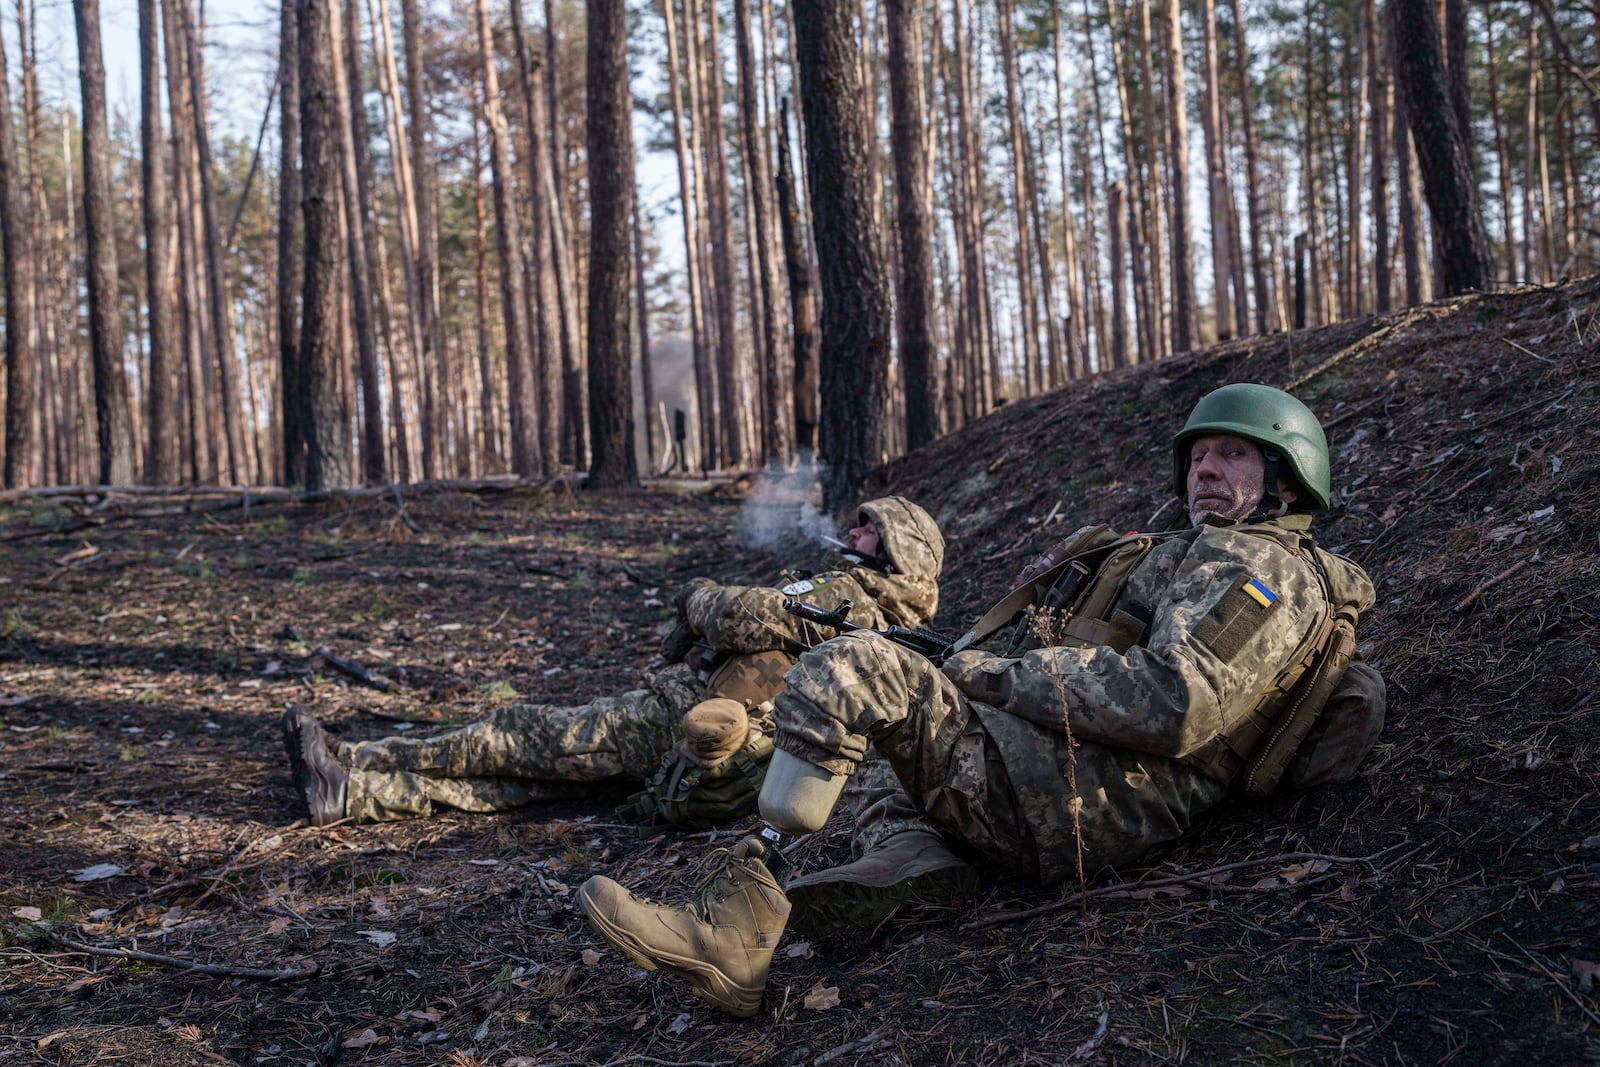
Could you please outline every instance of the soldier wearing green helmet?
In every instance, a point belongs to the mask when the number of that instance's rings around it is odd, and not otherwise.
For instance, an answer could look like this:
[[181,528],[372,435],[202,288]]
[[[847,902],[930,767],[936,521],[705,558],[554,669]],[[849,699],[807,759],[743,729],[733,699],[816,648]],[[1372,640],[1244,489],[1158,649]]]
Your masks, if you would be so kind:
[[[689,905],[670,907],[639,898],[608,877],[591,878],[577,900],[597,932],[634,961],[685,977],[694,992],[737,1016],[757,1013],[774,949],[790,919],[812,933],[843,925],[871,928],[901,906],[953,901],[979,883],[979,869],[997,867],[1052,883],[1138,863],[1232,793],[1258,795],[1350,776],[1375,740],[1383,714],[1383,679],[1354,657],[1356,620],[1374,601],[1373,585],[1358,565],[1314,545],[1308,527],[1331,500],[1327,442],[1315,415],[1287,393],[1257,385],[1228,385],[1203,397],[1173,441],[1173,487],[1189,506],[1190,527],[1158,534],[1119,534],[1103,526],[1082,528],[1026,571],[1019,586],[965,635],[941,667],[873,633],[848,633],[802,654],[773,705],[776,750],[759,800],[767,828],[726,852]],[[897,779],[884,788],[857,790],[855,862],[794,878],[782,849],[788,835],[820,829],[871,745],[886,758]],[[1031,631],[998,654],[975,646],[1029,604]]]

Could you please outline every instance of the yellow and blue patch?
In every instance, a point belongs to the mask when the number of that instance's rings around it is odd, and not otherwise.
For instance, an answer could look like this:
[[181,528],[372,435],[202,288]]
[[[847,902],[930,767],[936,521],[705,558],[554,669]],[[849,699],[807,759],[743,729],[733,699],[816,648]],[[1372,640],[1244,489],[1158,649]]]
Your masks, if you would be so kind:
[[1244,584],[1242,588],[1244,592],[1258,602],[1261,606],[1270,608],[1278,598],[1274,592],[1258,579],[1250,578]]

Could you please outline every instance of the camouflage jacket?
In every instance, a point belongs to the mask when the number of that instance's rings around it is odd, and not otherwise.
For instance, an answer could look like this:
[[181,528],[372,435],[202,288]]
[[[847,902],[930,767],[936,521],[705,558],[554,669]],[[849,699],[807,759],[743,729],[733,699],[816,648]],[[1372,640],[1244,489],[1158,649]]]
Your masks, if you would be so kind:
[[750,653],[772,651],[801,652],[836,635],[783,611],[782,600],[791,596],[830,610],[850,600],[850,622],[874,629],[894,624],[909,628],[920,627],[933,617],[938,607],[938,579],[946,545],[935,521],[923,508],[900,496],[890,496],[864,502],[859,509],[860,521],[869,521],[879,530],[883,559],[870,563],[853,554],[831,551],[824,556],[820,572],[778,588],[710,585],[691,594],[683,608],[686,623],[720,653]]
[[[1078,847],[1090,872],[1139,861],[1154,847],[1179,836],[1198,815],[1223,799],[1231,784],[1202,772],[1198,758],[1209,745],[1234,730],[1313,636],[1325,604],[1323,586],[1307,560],[1275,539],[1232,524],[1208,524],[1160,542],[1127,577],[1117,605],[1149,622],[1142,637],[1123,655],[1106,646],[1038,648],[1012,659],[969,650],[947,661],[944,672],[965,694],[1004,763],[1017,814],[1035,848],[1022,864],[1048,884],[1072,877]],[[1335,600],[1366,610],[1374,600],[1373,584],[1358,566],[1328,552],[1313,550]],[[1061,737],[1069,724],[1076,746],[1041,744],[1040,729]],[[1291,515],[1272,524],[1280,530],[1304,531],[1308,517]],[[1074,766],[1075,795],[1066,789],[1065,752]]]

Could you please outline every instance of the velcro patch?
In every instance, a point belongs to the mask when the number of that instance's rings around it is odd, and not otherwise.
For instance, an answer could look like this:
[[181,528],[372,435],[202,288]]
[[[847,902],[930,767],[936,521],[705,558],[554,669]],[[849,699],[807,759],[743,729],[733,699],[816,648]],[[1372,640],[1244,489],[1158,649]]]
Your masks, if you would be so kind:
[[1247,576],[1231,587],[1212,610],[1199,620],[1194,629],[1195,637],[1207,646],[1224,662],[1231,661],[1259,631],[1278,603],[1279,597],[1258,580]]
[[804,579],[785,586],[780,590],[783,595],[790,597],[797,597],[813,591],[820,586],[828,583],[831,579],[826,575],[818,575],[808,579]]

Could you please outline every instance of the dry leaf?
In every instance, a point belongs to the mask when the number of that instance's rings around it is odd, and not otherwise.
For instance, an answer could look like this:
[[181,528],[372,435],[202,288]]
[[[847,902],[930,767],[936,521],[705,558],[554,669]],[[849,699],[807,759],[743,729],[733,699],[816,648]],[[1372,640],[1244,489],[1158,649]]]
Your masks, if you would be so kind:
[[378,1043],[380,1039],[373,1030],[369,1028],[358,1035],[347,1039],[340,1044],[344,1048],[353,1049],[368,1047]]
[[587,966],[593,967],[600,961],[601,953],[591,948],[585,948],[581,955],[582,962]]
[[270,935],[275,935],[283,933],[291,924],[291,920],[287,917],[281,916],[274,919],[268,926],[266,932]]
[[671,1034],[678,1035],[686,1032],[692,1025],[692,1020],[690,1014],[684,1013],[674,1018],[667,1028],[667,1032]]
[[641,1029],[646,1025],[648,1018],[646,1014],[640,1013],[635,1019],[632,1025],[631,1029],[637,1031]]
[[397,935],[391,931],[369,930],[357,931],[359,935],[367,939],[380,949],[393,944],[397,939]]
[[1596,978],[1600,976],[1600,964],[1583,960],[1573,959],[1571,966],[1571,970],[1578,983],[1578,987],[1581,992],[1588,993],[1593,990]]
[[790,958],[796,958],[796,957],[809,959],[812,955],[811,948],[808,942],[804,941],[792,943],[786,951],[786,956]]
[[12,911],[13,916],[28,921],[37,921],[42,919],[42,912],[38,907],[25,906],[16,908]]
[[1330,861],[1323,859],[1308,861],[1279,870],[1277,874],[1288,884],[1295,884],[1308,876],[1326,871],[1331,865]]
[[824,987],[820,984],[804,997],[804,1007],[809,1010],[825,1010],[839,1006],[840,1002],[838,987]]
[[73,880],[77,882],[87,882],[108,879],[123,873],[124,868],[115,864],[103,863],[77,870],[73,872]]

